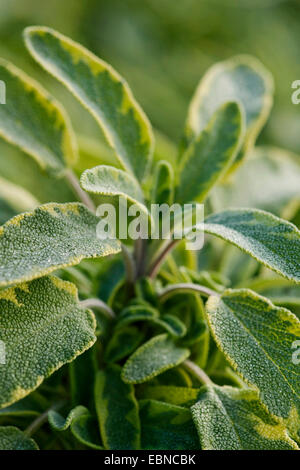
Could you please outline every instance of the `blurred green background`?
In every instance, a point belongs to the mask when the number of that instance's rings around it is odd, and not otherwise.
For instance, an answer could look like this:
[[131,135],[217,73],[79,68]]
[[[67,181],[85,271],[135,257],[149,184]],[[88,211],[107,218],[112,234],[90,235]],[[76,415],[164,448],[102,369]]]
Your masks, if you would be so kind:
[[300,148],[300,107],[291,104],[291,83],[300,77],[300,1],[296,0],[86,0],[50,0],[46,2],[39,0],[0,0],[0,55],[11,60],[19,66],[43,81],[45,85],[71,106],[74,126],[82,132],[95,133],[94,124],[87,118],[82,120],[82,111],[60,87],[56,90],[57,85],[33,63],[22,43],[22,30],[26,25],[41,24],[53,27],[79,41],[109,62],[125,77],[156,128],[177,142],[180,138],[188,104],[197,83],[209,66],[215,62],[240,53],[250,53],[259,58],[270,70],[275,78],[276,92],[275,103],[270,120],[260,138],[259,143],[271,143],[298,152]]

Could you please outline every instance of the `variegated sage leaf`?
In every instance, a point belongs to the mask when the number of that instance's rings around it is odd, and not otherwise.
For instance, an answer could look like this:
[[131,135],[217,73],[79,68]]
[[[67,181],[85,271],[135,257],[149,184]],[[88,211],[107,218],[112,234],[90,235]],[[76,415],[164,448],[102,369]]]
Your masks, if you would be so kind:
[[199,435],[201,446],[203,450],[295,450],[299,449],[297,445],[289,436],[287,429],[283,423],[268,412],[259,400],[255,391],[248,389],[238,389],[227,386],[222,387],[216,386],[204,386],[199,397],[199,401],[191,408],[193,419]]
[[83,204],[77,203],[59,204],[51,203],[41,206],[31,213],[26,213],[16,216],[0,228],[0,287],[40,277],[60,268],[77,264],[84,258],[102,257],[120,251],[119,244],[116,240],[99,240],[96,230],[99,219],[86,208]]
[[74,420],[75,420],[81,416],[85,415],[89,415],[89,413],[88,409],[83,406],[77,406],[71,410],[66,418],[65,418],[59,413],[53,410],[50,410],[48,414],[48,419],[49,423],[54,430],[57,431],[64,431],[68,429]]
[[122,371],[122,379],[127,383],[131,383],[133,384],[145,382],[151,379],[165,371],[174,367],[180,364],[189,356],[190,352],[188,349],[177,346],[174,342],[167,334],[162,334],[152,338],[133,353],[126,362]]
[[76,287],[72,284],[55,277],[45,277],[0,291],[0,338],[5,345],[5,364],[0,365],[0,407],[3,408],[23,398],[40,385],[43,381],[64,364],[72,361],[77,356],[92,346],[96,339],[95,333],[96,323],[93,313],[83,308],[79,305]]
[[240,103],[244,109],[246,122],[246,132],[243,146],[236,158],[233,166],[237,166],[241,161],[246,152],[252,148],[258,135],[268,118],[273,101],[273,81],[272,77],[268,71],[260,62],[253,58],[248,56],[238,56],[217,64],[208,71],[200,82],[197,88],[189,108],[183,144],[183,149],[186,149],[205,127],[213,114],[221,105],[228,101],[235,101]]
[[17,428],[13,426],[0,426],[0,450],[39,450],[37,445],[35,441],[25,435],[22,431]]
[[125,384],[121,379],[121,368],[116,365],[110,365],[103,371],[99,371],[96,378],[95,397],[96,408],[99,421],[102,439],[106,449],[131,450],[136,450],[140,448],[140,421],[138,411],[138,404],[134,395],[134,387],[129,384]]
[[247,289],[233,290],[228,289],[220,297],[212,296],[208,299],[206,307],[209,324],[218,345],[238,374],[251,386],[258,392],[260,399],[268,408],[270,413],[283,419],[290,430],[296,435],[300,427],[300,378],[299,367],[293,359],[293,345],[300,337],[300,320],[287,309],[276,307],[267,299]]
[[204,229],[205,231],[231,243],[250,255],[258,261],[277,273],[286,278],[298,283],[300,282],[300,232],[296,226],[267,212],[254,209],[230,209],[223,212],[217,213],[210,216],[204,221]]
[[228,102],[221,106],[213,115],[205,127],[190,145],[184,154],[179,164],[178,179],[178,183],[175,194],[176,201],[180,203],[196,201],[201,202],[204,200],[211,189],[224,174],[235,158],[240,147],[242,137],[244,132],[243,127],[243,118],[239,104],[232,102]]
[[84,190],[90,193],[105,196],[118,196],[126,198],[131,204],[137,204],[138,206],[144,214],[148,215],[148,211],[145,205],[142,190],[137,180],[128,173],[111,166],[101,165],[87,170],[81,175],[80,184]]
[[37,83],[20,70],[11,64],[1,59],[0,64],[0,76],[6,85],[6,104],[0,107],[0,136],[9,142],[17,146],[26,153],[34,158],[43,169],[56,174],[62,173],[66,166],[72,166],[77,158],[77,147],[69,119],[61,105],[52,97]]
[[92,114],[103,130],[109,143],[113,147],[122,166],[137,176],[139,180],[143,178],[152,159],[153,147],[152,131],[149,122],[134,98],[125,80],[108,64],[100,59],[83,47],[70,39],[49,28],[36,26],[25,29],[25,35],[26,45],[33,56],[45,69],[64,84],[74,95]]

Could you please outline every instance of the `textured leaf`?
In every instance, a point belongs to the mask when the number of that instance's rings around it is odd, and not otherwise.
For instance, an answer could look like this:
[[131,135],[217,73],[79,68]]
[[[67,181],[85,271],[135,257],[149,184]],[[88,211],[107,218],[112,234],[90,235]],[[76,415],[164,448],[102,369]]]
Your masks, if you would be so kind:
[[292,224],[269,213],[260,210],[252,209],[230,209],[226,211],[211,215],[205,220],[204,227],[206,232],[217,236],[231,243],[247,253],[260,262],[272,270],[286,278],[300,283],[300,231]]
[[138,412],[138,404],[135,398],[133,386],[122,381],[120,376],[121,370],[120,366],[113,365],[97,373],[95,392],[95,400],[98,417],[100,425],[102,439],[106,449],[127,450],[136,450],[140,448],[140,422]]
[[226,171],[234,160],[240,147],[243,130],[243,123],[241,111],[239,105],[233,102],[225,103],[220,109],[218,109],[209,121],[207,125],[192,143],[182,157],[179,168],[178,177],[179,180],[175,198],[177,202],[181,203],[195,201],[202,202],[205,198],[211,189]]
[[217,343],[239,375],[250,385],[258,391],[260,398],[272,414],[287,420],[292,428],[292,422],[299,422],[300,400],[300,388],[299,367],[292,360],[293,349],[292,345],[300,336],[300,322],[295,315],[283,308],[275,307],[270,301],[247,289],[227,290],[219,297],[214,296],[210,297],[206,305],[209,323]]
[[153,204],[172,204],[174,195],[174,172],[169,162],[162,160],[157,163],[154,178],[154,182],[152,192],[152,196],[151,200]]
[[89,413],[88,409],[82,406],[77,406],[71,410],[66,418],[65,418],[59,413],[53,410],[50,410],[48,414],[48,419],[51,426],[54,430],[59,431],[64,431],[68,429],[74,420],[84,415],[88,415]]
[[41,384],[44,379],[49,376],[64,364],[71,361],[90,347],[96,341],[95,332],[96,323],[93,313],[80,307],[78,302],[77,291],[74,285],[54,277],[45,277],[37,280],[0,291],[0,339],[4,342],[6,349],[6,364],[0,365],[0,407],[6,407],[24,397]]
[[185,136],[183,147],[186,148],[199,134],[206,126],[209,120],[217,108],[227,101],[238,101],[243,107],[245,112],[246,122],[246,133],[243,148],[239,153],[235,163],[239,163],[245,153],[253,146],[258,135],[267,120],[273,101],[273,80],[269,73],[262,64],[252,57],[244,56],[238,56],[215,65],[208,71],[201,81],[191,102],[188,114]]
[[136,179],[124,171],[105,165],[101,165],[85,171],[81,177],[80,182],[83,189],[90,193],[106,196],[123,196],[130,202],[138,205],[141,210],[148,215],[147,209],[144,204],[143,193]]
[[191,408],[193,417],[199,436],[201,444],[203,450],[294,450],[299,448],[289,436],[284,424],[268,413],[259,400],[255,392],[247,389],[241,390],[230,387],[207,386],[202,389],[202,393],[199,397],[199,401]]
[[141,383],[149,380],[169,369],[178,365],[188,357],[190,353],[188,349],[183,348],[176,346],[173,340],[169,338],[165,333],[154,337],[142,346],[128,359],[123,368],[122,373],[122,379],[127,383]]
[[52,203],[41,206],[31,213],[22,214],[12,219],[0,228],[0,287],[18,282],[30,280],[49,273],[59,268],[77,264],[84,258],[102,257],[120,251],[118,242],[113,240],[99,240],[96,235],[96,229],[99,219],[94,215],[83,205],[79,203],[59,204]]
[[22,188],[11,183],[0,177],[0,225],[4,224],[8,220],[19,213],[22,212],[35,209],[39,204],[37,200],[28,192]]
[[50,73],[60,80],[91,113],[102,128],[110,144],[114,149],[123,167],[133,173],[140,179],[144,176],[147,168],[152,158],[152,133],[150,125],[146,117],[136,102],[125,80],[109,65],[75,42],[49,28],[39,27],[26,28],[25,34],[26,44],[33,57]]
[[185,450],[200,449],[199,440],[196,431],[192,421],[191,412],[185,408],[153,400],[139,400],[142,435],[142,448],[148,450]]
[[34,440],[26,436],[22,431],[15,427],[11,426],[0,426],[0,450],[38,450],[38,447]]
[[1,59],[0,64],[0,77],[6,84],[8,91],[5,106],[0,106],[0,135],[9,142],[16,145],[36,160],[42,168],[53,173],[61,173],[65,167],[74,164],[77,158],[77,149],[69,120],[63,109],[42,87],[13,65]]

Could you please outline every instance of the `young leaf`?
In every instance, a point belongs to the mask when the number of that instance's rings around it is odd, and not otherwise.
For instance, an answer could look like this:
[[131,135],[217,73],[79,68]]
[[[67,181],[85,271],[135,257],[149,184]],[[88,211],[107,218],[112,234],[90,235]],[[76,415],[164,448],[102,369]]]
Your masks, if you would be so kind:
[[195,201],[200,202],[204,200],[211,189],[226,171],[235,158],[240,147],[243,130],[243,124],[240,106],[234,102],[229,102],[220,107],[213,115],[207,125],[189,147],[182,157],[179,168],[178,177],[179,181],[176,189],[175,200],[180,203]]
[[174,172],[172,167],[168,161],[160,160],[157,164],[154,177],[154,182],[152,192],[152,196],[151,200],[153,204],[172,204],[174,195]]
[[93,313],[80,307],[75,286],[54,277],[44,277],[37,280],[0,291],[0,339],[4,342],[6,350],[6,363],[0,366],[0,407],[3,408],[23,398],[40,385],[45,378],[86,350],[96,341],[95,332],[96,323]]
[[165,371],[178,365],[188,357],[190,353],[188,349],[183,348],[176,346],[173,340],[166,334],[162,334],[154,337],[142,346],[128,359],[123,368],[122,373],[122,379],[127,383],[140,383],[145,382],[151,379]]
[[62,172],[66,166],[72,166],[77,158],[77,149],[70,122],[63,108],[42,87],[13,65],[1,59],[0,64],[0,77],[6,84],[8,92],[5,105],[0,107],[0,134],[4,139],[20,148],[35,159],[43,169],[56,174]]
[[152,158],[153,148],[153,140],[151,127],[146,117],[135,100],[126,82],[112,67],[78,44],[68,38],[49,28],[43,27],[30,27],[25,30],[25,38],[27,47],[34,58],[50,73],[64,84],[74,95],[92,114],[103,130],[109,143],[114,149],[120,162],[124,168],[134,174],[140,181],[144,176]]
[[275,307],[270,301],[247,289],[227,290],[219,297],[211,296],[206,305],[209,324],[219,347],[224,353],[232,366],[247,383],[258,391],[261,400],[273,415],[284,418],[292,427],[294,422],[299,422],[300,402],[300,385],[299,368],[292,360],[293,349],[292,344],[300,337],[300,322],[295,315],[283,308]]
[[138,412],[138,404],[135,398],[133,386],[122,381],[120,376],[121,368],[115,365],[112,365],[103,371],[99,371],[96,378],[95,397],[96,408],[100,425],[101,435],[106,449],[127,450],[136,450],[140,448],[140,422]]
[[35,441],[25,435],[22,431],[15,427],[11,426],[0,426],[0,450],[39,450],[37,445]]
[[99,219],[80,203],[57,204],[52,203],[41,206],[31,213],[26,213],[16,216],[0,228],[0,286],[6,286],[10,284],[31,280],[49,273],[60,268],[77,264],[84,258],[102,257],[120,251],[119,244],[116,240],[101,240],[97,238],[96,229]]
[[191,412],[186,408],[165,403],[153,400],[139,400],[142,435],[142,448],[148,450],[185,450],[200,449],[199,440],[194,426],[192,421]]
[[300,283],[300,231],[292,224],[269,213],[260,210],[252,209],[228,209],[230,210],[211,215],[205,220],[204,227],[205,231],[231,243],[247,253],[264,265],[286,278],[294,281]]
[[254,144],[256,139],[267,119],[273,102],[273,80],[270,74],[261,63],[252,57],[244,56],[238,56],[226,61],[218,63],[209,70],[200,83],[191,102],[188,114],[183,145],[183,149],[186,149],[189,145],[199,134],[206,126],[213,113],[224,103],[230,101],[235,101],[240,103],[244,109],[246,121],[246,133],[243,146],[236,159],[235,166],[241,161],[244,155]]
[[143,194],[139,184],[136,179],[126,172],[110,166],[102,165],[85,171],[81,176],[80,183],[84,190],[90,193],[106,196],[124,196],[130,203],[137,204],[141,210],[143,212],[148,215],[148,211],[144,204]]
[[88,409],[82,406],[77,406],[71,410],[66,418],[65,418],[59,413],[53,410],[49,410],[48,417],[49,423],[54,430],[59,431],[64,431],[68,429],[74,420],[84,415],[89,415],[89,413]]
[[286,428],[283,423],[267,412],[265,408],[258,399],[256,392],[249,389],[238,389],[226,386],[222,387],[216,386],[204,386],[199,397],[199,401],[191,408],[193,419],[199,435],[201,446],[203,450],[295,450],[299,449],[297,445],[289,436]]

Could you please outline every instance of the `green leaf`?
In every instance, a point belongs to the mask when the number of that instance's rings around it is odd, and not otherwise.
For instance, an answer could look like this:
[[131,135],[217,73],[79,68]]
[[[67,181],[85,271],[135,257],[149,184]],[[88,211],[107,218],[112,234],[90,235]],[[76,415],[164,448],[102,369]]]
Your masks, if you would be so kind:
[[45,277],[28,283],[23,283],[11,288],[0,290],[0,339],[4,342],[6,350],[6,363],[0,366],[0,407],[4,408],[24,397],[40,385],[45,378],[86,350],[96,341],[95,332],[96,323],[93,313],[80,307],[78,300],[76,287],[55,277]]
[[41,206],[31,213],[26,213],[16,216],[0,228],[0,287],[15,283],[30,280],[42,276],[60,268],[77,264],[84,258],[102,257],[120,251],[119,244],[116,240],[98,240],[96,230],[99,219],[80,203],[57,204],[52,203]]
[[153,204],[172,204],[174,195],[174,172],[172,167],[168,161],[160,160],[156,166],[154,178],[154,182],[152,192],[152,196],[151,200]]
[[39,204],[37,200],[28,192],[24,189],[11,183],[0,177],[0,225],[1,225],[14,216],[21,212],[35,209]]
[[226,386],[222,387],[216,386],[206,386],[202,388],[202,393],[199,397],[199,401],[191,408],[194,422],[198,432],[201,444],[203,450],[295,450],[299,449],[296,443],[289,437],[288,432],[284,424],[267,412],[265,408],[258,399],[257,395],[253,390],[247,389],[241,390]]
[[300,231],[292,224],[269,213],[260,210],[252,209],[229,209],[229,210],[211,215],[205,220],[204,227],[205,231],[231,243],[250,255],[255,259],[277,273],[286,278],[294,281],[300,283]]
[[26,436],[22,431],[15,427],[11,426],[0,426],[0,450],[39,450],[37,445],[34,440]]
[[140,414],[142,433],[142,448],[148,450],[185,450],[200,449],[199,440],[192,419],[191,412],[186,408],[165,403],[153,400],[139,400],[140,410]]
[[300,401],[300,385],[299,368],[293,361],[293,343],[300,337],[300,322],[295,315],[283,308],[276,307],[265,298],[247,289],[233,290],[228,289],[219,297],[211,296],[206,305],[208,320],[217,344],[224,353],[234,369],[248,384],[256,389],[262,402],[266,405],[271,413],[286,420],[292,428],[294,423],[299,423]]
[[100,437],[97,431],[98,425],[97,421],[91,416],[89,410],[83,406],[77,406],[71,410],[66,418],[65,418],[59,413],[53,410],[49,410],[48,417],[49,423],[54,431],[58,431],[60,432],[65,431],[70,428],[71,431],[75,438],[82,444],[90,448],[97,450],[103,450],[103,446],[101,446]]
[[146,384],[142,386],[141,385],[141,389],[138,393],[138,397],[144,399],[148,399],[165,402],[171,404],[179,406],[189,407],[193,405],[198,399],[199,389],[188,387],[169,385],[157,385],[155,386]]
[[93,347],[75,359],[69,366],[70,387],[71,399],[71,406],[74,407],[79,405],[83,405],[89,407],[92,400],[93,400],[94,384],[94,379],[97,368],[97,361],[95,347]]
[[138,412],[138,404],[134,395],[134,387],[129,384],[125,384],[120,378],[121,368],[115,365],[111,365],[103,371],[99,371],[96,378],[95,397],[96,408],[100,425],[101,435],[106,449],[127,450],[136,450],[140,448],[140,422]]
[[213,115],[206,126],[192,143],[182,157],[179,165],[178,178],[178,184],[175,197],[176,201],[180,203],[195,201],[200,202],[204,200],[211,189],[224,174],[234,160],[240,147],[243,130],[243,120],[240,106],[234,102],[229,102],[220,107]]
[[106,362],[116,362],[121,360],[130,355],[140,344],[144,338],[144,332],[140,331],[135,327],[131,326],[129,327],[121,328],[116,330],[106,346],[104,358]]
[[122,373],[122,379],[127,383],[140,383],[145,382],[151,379],[165,371],[178,365],[188,357],[190,353],[188,349],[183,348],[176,346],[173,340],[166,334],[162,334],[154,337],[142,346],[128,359],[123,368]]
[[246,133],[243,146],[236,159],[235,166],[241,161],[246,152],[252,148],[259,133],[267,120],[273,101],[273,80],[270,74],[261,63],[252,57],[244,56],[236,56],[226,61],[216,64],[208,71],[199,84],[189,108],[183,145],[184,150],[193,141],[206,126],[214,112],[224,103],[230,101],[235,101],[240,103],[244,109],[246,121]]
[[0,107],[0,134],[4,139],[20,148],[35,159],[41,167],[51,173],[57,174],[62,172],[66,166],[72,166],[77,158],[77,149],[69,119],[60,104],[52,97],[37,83],[20,70],[11,64],[1,59],[0,64],[0,75],[7,88],[6,104]]
[[142,211],[143,212],[148,215],[148,211],[144,203],[143,194],[140,186],[136,179],[126,172],[110,166],[102,165],[85,171],[81,176],[80,183],[84,190],[90,193],[106,196],[124,196],[131,204],[137,204]]
[[30,27],[25,30],[25,38],[27,47],[34,58],[50,73],[64,84],[74,95],[91,113],[102,128],[109,143],[113,147],[122,166],[134,174],[139,180],[143,178],[152,159],[153,147],[153,140],[151,127],[146,117],[135,100],[125,80],[109,65],[95,56],[85,48],[66,37],[49,28],[43,27]]
[[65,418],[59,413],[53,410],[49,410],[48,417],[49,423],[54,430],[57,431],[64,431],[68,429],[74,420],[84,415],[88,415],[89,413],[88,409],[82,406],[77,406],[71,410],[66,418]]

